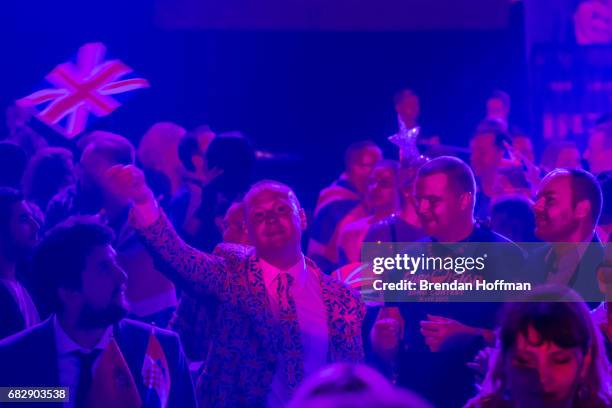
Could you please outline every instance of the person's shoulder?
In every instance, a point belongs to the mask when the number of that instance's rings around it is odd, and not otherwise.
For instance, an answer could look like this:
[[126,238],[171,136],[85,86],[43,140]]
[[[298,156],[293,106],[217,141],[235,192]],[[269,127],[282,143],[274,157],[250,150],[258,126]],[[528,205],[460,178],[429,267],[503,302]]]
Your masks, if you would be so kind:
[[0,340],[0,353],[10,353],[17,350],[24,349],[30,349],[49,340],[44,338],[52,332],[51,326],[52,322],[49,319],[45,321],[8,337],[4,339]]
[[121,330],[126,332],[130,332],[135,334],[148,336],[153,332],[158,338],[170,337],[174,338],[178,336],[175,332],[157,327],[143,322],[130,319],[127,318],[120,321],[119,325]]

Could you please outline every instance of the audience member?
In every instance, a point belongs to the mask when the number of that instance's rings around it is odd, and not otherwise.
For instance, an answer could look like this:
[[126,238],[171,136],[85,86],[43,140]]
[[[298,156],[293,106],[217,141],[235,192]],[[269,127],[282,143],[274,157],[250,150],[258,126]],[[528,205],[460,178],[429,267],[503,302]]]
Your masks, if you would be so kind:
[[330,362],[342,361],[357,362],[363,359],[361,326],[365,308],[358,295],[334,279],[322,273],[313,262],[304,257],[301,250],[301,235],[306,226],[306,217],[293,191],[286,185],[273,181],[261,181],[251,187],[244,199],[247,231],[255,250],[252,256],[219,257],[198,251],[186,245],[177,235],[165,216],[159,210],[141,172],[134,166],[116,166],[108,172],[117,189],[123,191],[124,197],[134,200],[132,219],[143,239],[159,261],[168,266],[163,270],[196,297],[213,296],[219,301],[218,320],[220,324],[214,335],[210,357],[199,381],[199,397],[201,405],[225,407],[243,406],[258,407],[280,407],[286,404],[303,378]]
[[608,120],[596,126],[589,132],[588,145],[584,153],[584,158],[588,163],[590,172],[598,176],[601,172],[612,170],[612,160],[609,159],[612,157],[612,121]]
[[[115,251],[111,245],[113,238],[112,230],[94,220],[74,217],[60,224],[48,232],[36,252],[34,259],[34,271],[46,289],[46,301],[53,313],[46,321],[0,342],[0,359],[9,370],[0,370],[0,382],[1,386],[24,387],[43,386],[50,387],[69,387],[70,406],[79,407],[91,406],[94,400],[98,406],[141,406],[151,406],[150,398],[157,398],[158,405],[172,407],[196,407],[192,382],[178,336],[170,332],[125,319],[127,308],[125,297],[126,274],[117,263]],[[154,397],[150,394],[152,390],[158,394]]]
[[194,217],[194,225],[189,228],[195,231],[194,246],[205,251],[211,251],[221,241],[221,237],[218,226],[232,203],[241,200],[248,189],[253,180],[256,162],[254,149],[250,141],[245,136],[238,132],[232,132],[219,135],[212,140],[206,152],[206,173],[210,180],[203,188],[201,204]]
[[399,190],[400,208],[398,212],[393,214],[379,222],[372,225],[365,236],[364,242],[410,242],[417,241],[425,237],[425,234],[420,227],[420,223],[415,206],[414,195],[414,183],[418,169],[429,160],[423,157],[406,166],[402,166],[399,171]]
[[491,212],[491,230],[517,243],[528,243],[537,242],[538,240],[535,236],[535,217],[531,202],[522,196],[502,196],[494,201]]
[[[399,305],[401,316],[399,327],[405,327],[405,331],[389,330],[388,316],[383,313],[375,324],[371,336],[373,350],[398,368],[398,382],[414,390],[431,401],[438,407],[454,407],[463,402],[472,394],[473,375],[466,365],[483,345],[492,342],[498,304],[484,303],[411,302]],[[509,277],[523,263],[523,254],[520,249],[505,238],[476,223],[474,219],[475,183],[474,176],[469,166],[459,159],[447,156],[433,159],[419,169],[415,189],[415,198],[422,227],[429,236],[428,241],[446,243],[469,243],[461,247],[461,256],[487,252],[489,256],[486,270],[495,273],[497,277]],[[458,278],[453,270],[435,273],[435,282],[450,282]],[[475,272],[468,275],[462,275],[462,280],[495,279],[492,275],[483,276]],[[427,279],[427,271],[421,271],[418,279]],[[439,383],[446,383],[444,393],[440,393]],[[490,246],[485,243],[503,243],[507,245]],[[392,350],[386,349],[389,344],[397,346]]]
[[608,364],[599,331],[595,327],[585,303],[574,293],[565,289],[542,288],[523,302],[508,303],[502,315],[498,344],[487,375],[478,395],[467,403],[466,408],[529,407],[589,407],[602,408],[612,406],[612,397]]
[[603,258],[603,248],[595,233],[602,207],[602,196],[600,187],[595,178],[589,173],[583,170],[570,170],[558,169],[547,175],[539,187],[533,208],[535,215],[536,226],[535,233],[537,237],[548,244],[531,253],[528,262],[527,275],[532,282],[537,282],[563,285],[573,288],[588,302],[600,301],[602,297],[597,282],[596,271]]
[[119,262],[128,275],[127,294],[130,306],[130,317],[149,323],[154,323],[159,327],[166,327],[178,303],[174,286],[168,279],[155,269],[152,259],[128,223],[128,215],[131,203],[117,194],[109,183],[105,173],[111,166],[119,164],[128,165],[134,162],[134,148],[128,140],[121,136],[105,132],[102,136],[93,138],[87,146],[81,156],[77,174],[77,184],[67,188],[54,197],[50,203],[47,213],[47,229],[72,215],[96,215],[114,230],[116,239],[114,245],[118,253]]
[[358,220],[347,224],[343,226],[339,233],[338,242],[338,259],[339,265],[344,265],[348,263],[361,261],[361,254],[362,244],[367,233],[372,225],[386,218],[399,210],[399,162],[383,160],[375,166],[369,178],[365,201],[369,214],[367,217]]
[[419,123],[420,109],[420,100],[418,95],[411,89],[403,89],[396,92],[394,96],[394,107],[398,117],[398,121],[401,121],[408,130],[418,126],[422,127],[417,139],[417,143],[422,146],[425,145],[440,145],[440,137],[435,134],[431,134],[428,129],[423,129],[421,124]]
[[509,117],[511,105],[511,101],[510,97],[506,92],[499,90],[495,90],[487,100],[486,105],[486,119],[497,122],[504,132],[509,132]]
[[382,152],[375,143],[368,141],[352,143],[345,152],[345,171],[337,181],[320,192],[314,214],[313,222],[310,231],[310,240],[308,246],[308,255],[321,267],[324,272],[329,273],[338,266],[338,239],[340,232],[344,225],[367,216],[367,208],[363,200],[367,190],[368,179],[374,167],[382,158]]
[[137,159],[145,170],[162,174],[170,181],[170,197],[173,196],[180,187],[184,170],[178,152],[178,148],[181,138],[185,135],[186,130],[177,124],[170,122],[158,122],[151,126],[139,142],[137,152]]
[[28,205],[18,191],[7,188],[0,188],[0,339],[1,339],[37,324],[39,320],[37,309],[28,292],[18,279],[17,267],[19,262],[25,260],[30,254],[38,240],[39,225],[34,219]]
[[36,153],[30,160],[27,166],[23,179],[23,188],[25,196],[29,202],[36,204],[43,211],[45,211],[50,200],[59,192],[75,183],[75,172],[73,162],[73,155],[69,150],[62,148],[43,148]]
[[541,163],[541,167],[544,172],[548,173],[558,168],[575,169],[579,169],[582,167],[580,153],[576,144],[570,141],[561,141],[559,142],[553,142],[547,145],[542,155]]

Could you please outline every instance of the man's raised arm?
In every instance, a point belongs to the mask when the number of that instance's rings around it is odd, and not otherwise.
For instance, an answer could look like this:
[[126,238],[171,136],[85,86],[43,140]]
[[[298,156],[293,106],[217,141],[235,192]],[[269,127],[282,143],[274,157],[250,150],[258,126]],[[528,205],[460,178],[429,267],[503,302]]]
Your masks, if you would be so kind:
[[174,228],[158,205],[152,191],[147,185],[142,170],[132,165],[118,165],[110,168],[106,174],[106,180],[111,190],[117,196],[133,202],[130,218],[130,223],[138,233],[163,273],[177,285],[197,295],[212,295],[222,298],[224,283],[226,279],[226,263],[223,258],[199,251],[189,246],[179,237]]

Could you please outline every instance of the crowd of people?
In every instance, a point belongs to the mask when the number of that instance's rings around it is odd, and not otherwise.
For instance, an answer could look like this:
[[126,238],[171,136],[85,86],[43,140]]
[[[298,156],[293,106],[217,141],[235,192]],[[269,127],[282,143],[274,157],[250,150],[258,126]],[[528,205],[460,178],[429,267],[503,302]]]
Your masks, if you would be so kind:
[[[0,148],[0,387],[68,387],[70,397],[65,406],[260,407],[612,407],[612,309],[607,308],[612,280],[612,256],[607,247],[612,230],[612,117],[604,115],[590,131],[584,152],[574,140],[548,141],[538,156],[531,138],[509,123],[510,97],[498,90],[485,102],[486,116],[477,126],[469,142],[469,158],[422,127],[413,145],[403,144],[397,156],[384,158],[382,148],[373,141],[356,141],[346,148],[343,171],[331,185],[322,189],[313,212],[304,210],[292,187],[275,180],[257,180],[255,150],[250,140],[240,133],[216,134],[208,125],[189,130],[170,122],[155,123],[137,144],[118,134],[95,130],[83,135],[67,148],[54,146],[30,127],[25,113],[10,107],[8,136]],[[363,245],[382,242],[496,243],[505,256],[493,267],[502,277],[520,273],[539,285],[523,302],[365,303],[347,275],[363,264]],[[394,102],[402,137],[419,127],[420,97],[407,89],[397,92]]]

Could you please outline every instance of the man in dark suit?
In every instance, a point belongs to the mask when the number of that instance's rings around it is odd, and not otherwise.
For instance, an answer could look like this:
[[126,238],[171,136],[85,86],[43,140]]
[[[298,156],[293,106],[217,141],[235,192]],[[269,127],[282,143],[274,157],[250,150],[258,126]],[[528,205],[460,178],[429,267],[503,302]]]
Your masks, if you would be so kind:
[[[3,368],[0,372],[0,386],[23,387],[68,387],[70,397],[66,407],[99,406],[103,400],[116,406],[133,407],[142,406],[196,407],[194,392],[185,358],[177,335],[145,324],[123,319],[126,313],[125,289],[126,275],[116,262],[116,254],[111,245],[113,234],[109,228],[91,219],[74,217],[52,229],[42,241],[34,256],[34,273],[42,287],[47,288],[45,302],[54,313],[44,322],[0,342],[0,360]],[[151,381],[152,374],[159,374],[159,382]]]
[[602,195],[600,186],[591,174],[582,170],[562,170],[558,169],[548,174],[542,181],[537,192],[534,210],[536,218],[536,236],[549,244],[532,252],[527,263],[526,278],[535,283],[557,284],[570,287],[576,291],[588,302],[597,302],[603,299],[597,280],[597,270],[603,259],[604,251],[595,231],[602,210]]

